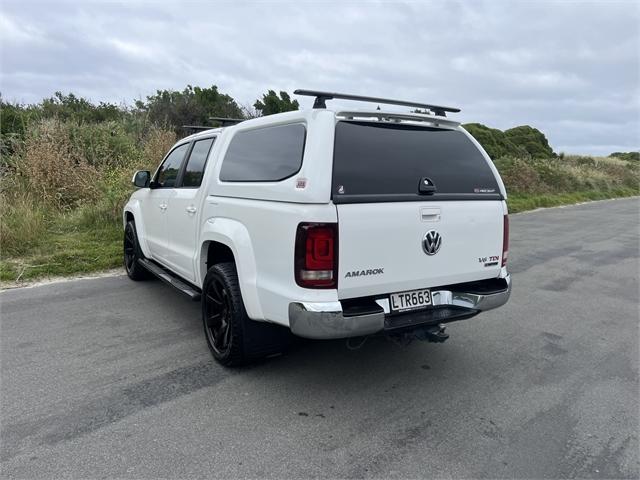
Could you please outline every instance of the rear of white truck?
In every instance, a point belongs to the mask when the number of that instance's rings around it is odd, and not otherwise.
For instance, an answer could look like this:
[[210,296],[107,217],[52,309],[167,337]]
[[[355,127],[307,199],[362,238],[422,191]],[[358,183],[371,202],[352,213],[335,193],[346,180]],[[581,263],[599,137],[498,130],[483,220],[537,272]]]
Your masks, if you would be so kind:
[[302,233],[308,262],[307,277],[314,278],[314,267],[325,281],[323,288],[336,288],[339,301],[330,305],[306,303],[291,304],[290,322],[293,333],[310,338],[341,338],[384,332],[388,334],[417,334],[435,342],[447,339],[442,324],[473,317],[483,311],[503,305],[509,299],[511,283],[506,267],[508,251],[508,220],[504,187],[492,162],[476,141],[454,122],[376,121],[338,117],[335,129],[332,182],[332,199],[337,211],[337,225],[319,226],[320,235]]

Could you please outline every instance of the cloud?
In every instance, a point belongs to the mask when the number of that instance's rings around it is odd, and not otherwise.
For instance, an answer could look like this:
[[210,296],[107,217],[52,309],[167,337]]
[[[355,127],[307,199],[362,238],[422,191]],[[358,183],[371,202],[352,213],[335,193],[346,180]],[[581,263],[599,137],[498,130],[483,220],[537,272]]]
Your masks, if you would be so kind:
[[[208,2],[202,1],[54,2],[4,1],[0,24],[2,40],[2,68],[0,88],[5,99],[34,103],[58,90],[83,95],[95,101],[130,102],[164,88],[182,89],[188,84],[206,86],[214,84],[244,104],[252,104],[266,89],[287,90],[309,88],[409,99],[462,107],[459,119],[504,128],[527,123],[545,131],[556,150],[597,154],[640,148],[640,5],[634,1],[584,2],[508,2],[504,1],[432,2]],[[300,103],[308,108],[313,100],[304,98]]]

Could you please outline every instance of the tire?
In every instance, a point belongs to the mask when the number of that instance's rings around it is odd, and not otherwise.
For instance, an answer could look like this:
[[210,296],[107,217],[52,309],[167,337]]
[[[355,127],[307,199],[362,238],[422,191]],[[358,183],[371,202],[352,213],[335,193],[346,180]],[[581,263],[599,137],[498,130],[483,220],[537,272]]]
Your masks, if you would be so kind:
[[229,367],[245,365],[261,358],[282,352],[290,343],[291,333],[286,328],[264,322],[252,321],[247,315],[242,298],[235,264],[230,262],[216,264],[209,269],[204,281],[202,291],[202,317],[205,336],[210,350],[215,359],[221,364]]
[[143,266],[138,263],[138,260],[144,258],[138,242],[137,234],[134,221],[128,221],[125,228],[123,244],[124,250],[124,266],[127,274],[130,279],[137,281],[148,279],[151,275]]

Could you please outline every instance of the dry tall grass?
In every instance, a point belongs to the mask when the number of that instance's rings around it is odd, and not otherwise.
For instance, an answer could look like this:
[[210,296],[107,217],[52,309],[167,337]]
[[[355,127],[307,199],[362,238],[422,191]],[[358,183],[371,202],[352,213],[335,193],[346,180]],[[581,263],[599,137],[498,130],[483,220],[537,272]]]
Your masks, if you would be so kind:
[[120,125],[81,124],[50,119],[40,121],[31,128],[24,142],[4,164],[12,166],[0,177],[0,255],[4,257],[24,254],[47,237],[46,233],[55,225],[66,224],[69,228],[88,230],[117,227],[120,221],[123,205],[133,189],[129,181],[135,169],[148,169],[153,171],[176,140],[176,133],[152,126],[127,133]]
[[4,193],[0,197],[0,256],[4,257],[24,254],[40,242],[46,234],[47,222],[47,212],[27,193],[16,195]]
[[142,151],[142,163],[136,167],[139,169],[145,169],[149,170],[153,173],[166,153],[176,141],[176,136],[174,132],[154,127],[147,132]]
[[615,158],[572,156],[567,156],[563,158],[537,159],[513,158],[507,157],[495,160],[495,162],[509,193],[526,194],[543,194],[566,193],[594,190],[605,192],[615,189],[626,189],[638,191],[640,187],[640,166],[637,162],[621,161]]
[[37,126],[26,139],[24,152],[21,161],[17,162],[18,174],[22,176],[26,181],[29,193],[45,205],[61,209],[75,208],[83,202],[91,202],[97,199],[99,191],[97,187],[97,182],[99,174],[96,168],[89,164],[87,160],[70,141],[69,136],[68,126],[56,120],[44,120]]

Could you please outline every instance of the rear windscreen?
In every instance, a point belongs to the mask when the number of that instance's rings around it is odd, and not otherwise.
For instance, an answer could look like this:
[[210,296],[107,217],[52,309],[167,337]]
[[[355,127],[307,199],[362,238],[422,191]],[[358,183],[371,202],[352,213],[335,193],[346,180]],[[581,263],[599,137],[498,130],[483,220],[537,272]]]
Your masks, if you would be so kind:
[[[407,125],[365,122],[341,121],[336,124],[334,155],[332,197],[335,203],[464,199],[502,199],[494,174],[480,151],[464,133],[460,131]],[[429,193],[419,191],[420,184],[426,178],[434,186]]]

